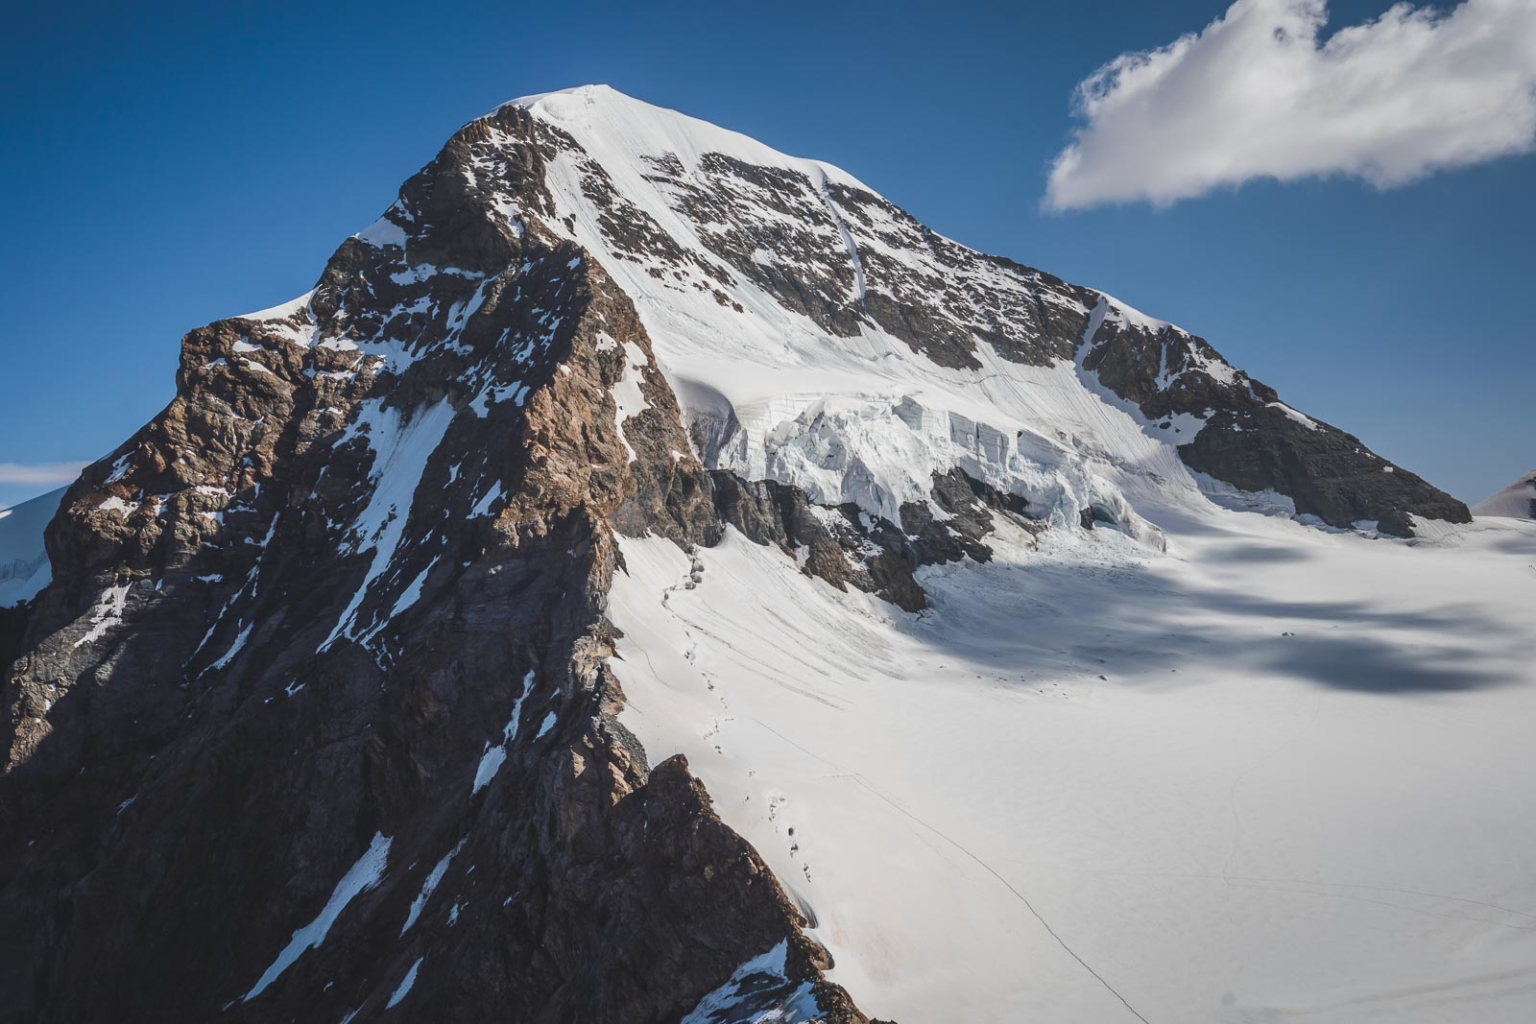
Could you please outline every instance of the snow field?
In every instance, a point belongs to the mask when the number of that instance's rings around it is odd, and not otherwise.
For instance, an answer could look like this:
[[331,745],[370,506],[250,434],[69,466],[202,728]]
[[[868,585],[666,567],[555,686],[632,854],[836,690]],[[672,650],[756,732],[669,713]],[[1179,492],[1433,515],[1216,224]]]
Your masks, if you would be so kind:
[[1529,617],[1536,529],[1465,529],[1439,544],[1377,541],[1209,507],[1197,516],[1175,508],[1162,518],[1172,554],[1159,556],[1113,532],[1031,553],[1022,535],[1003,540],[994,563],[930,567],[921,574],[935,607],[916,616],[799,574],[789,557],[735,535],[701,553],[704,583],[682,590],[691,560],[665,540],[627,540],[610,611],[624,634],[615,668],[630,700],[624,718],[655,759],[686,752],[726,821],[745,835],[814,915],[813,933],[838,959],[834,976],[869,1014],[904,1020],[1195,1021],[1528,1020],[1536,991],[1536,821],[1527,813],[1536,771],[1526,725],[1536,713],[1536,626]]

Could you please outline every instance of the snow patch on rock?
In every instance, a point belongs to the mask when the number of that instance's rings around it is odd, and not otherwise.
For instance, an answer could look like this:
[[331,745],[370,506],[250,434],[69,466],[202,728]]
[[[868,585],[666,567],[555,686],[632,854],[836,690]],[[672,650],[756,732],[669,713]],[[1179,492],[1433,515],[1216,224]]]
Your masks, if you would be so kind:
[[330,929],[347,905],[357,896],[375,887],[383,876],[392,839],[376,832],[368,848],[337,884],[326,904],[312,921],[294,932],[289,942],[241,1001],[246,1002],[260,995],[307,950],[318,947],[324,942]]

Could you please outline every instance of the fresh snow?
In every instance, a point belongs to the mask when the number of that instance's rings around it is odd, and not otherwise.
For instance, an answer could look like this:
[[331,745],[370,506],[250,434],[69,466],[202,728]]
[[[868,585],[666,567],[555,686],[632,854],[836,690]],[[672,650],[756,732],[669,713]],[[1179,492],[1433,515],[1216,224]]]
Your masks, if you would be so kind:
[[308,949],[316,948],[324,942],[329,930],[352,899],[376,886],[383,877],[392,840],[377,832],[368,848],[337,884],[325,906],[311,922],[294,932],[290,941],[241,1001],[248,1001],[262,993]]
[[[256,321],[283,320],[291,317],[302,310],[306,310],[313,295],[313,290],[290,300],[266,309],[232,318]],[[242,351],[238,342],[235,347],[235,351]]]
[[[1054,527],[1037,541],[999,516],[994,561],[929,567],[919,575],[934,605],[918,616],[803,575],[792,557],[737,535],[690,557],[662,538],[626,539],[609,611],[622,633],[614,666],[630,700],[623,716],[656,761],[682,751],[708,787],[719,813],[764,855],[838,962],[832,974],[870,1015],[909,1021],[1528,1021],[1536,974],[1536,878],[1519,853],[1536,847],[1536,820],[1525,811],[1536,777],[1526,724],[1536,716],[1536,628],[1529,613],[1536,526],[1500,519],[1458,528],[1420,520],[1412,543],[1306,527],[1287,497],[1243,492],[1188,471],[1176,452],[1205,426],[1200,415],[1150,421],[1087,372],[1082,359],[1105,320],[1177,341],[1184,332],[1101,293],[1075,360],[1024,367],[977,343],[978,370],[944,369],[869,323],[854,337],[835,337],[740,277],[723,305],[712,296],[714,256],[646,157],[674,156],[686,181],[709,152],[804,174],[829,207],[823,247],[845,253],[863,299],[874,253],[925,274],[942,272],[875,206],[845,217],[832,185],[864,188],[844,172],[595,86],[515,101],[576,140],[587,156],[561,152],[547,167],[556,212],[545,224],[581,245],[632,299],[707,466],[801,487],[816,501],[890,518],[951,466],[1029,500]],[[691,259],[675,264],[617,257],[582,186],[587,157]],[[1010,271],[980,269],[966,285],[1005,294],[1025,287]],[[1112,512],[1122,530],[1077,530],[1077,512],[1091,504]],[[1193,367],[1232,384],[1238,371],[1191,344]],[[707,570],[689,590],[693,556]]]
[[1320,429],[1319,425],[1309,417],[1282,402],[1270,402],[1268,406],[1279,410],[1290,419],[1314,431]]
[[490,515],[490,505],[499,498],[504,497],[504,491],[498,479],[476,503],[470,511],[470,517]]
[[436,556],[412,581],[404,590],[392,609],[389,618],[393,618],[412,606],[419,600],[426,578],[437,564],[441,556]]
[[1108,319],[1131,328],[1139,329],[1155,335],[1169,329],[1178,330],[1175,326],[1167,321],[1150,316],[1122,301],[1106,295],[1107,307],[1106,311]]
[[244,646],[248,639],[254,627],[254,623],[245,626],[239,633],[229,649],[218,659],[210,665],[210,669],[219,670],[228,666]]
[[127,502],[115,495],[108,497],[98,505],[99,510],[116,512],[125,518],[129,517],[140,508],[140,503],[134,502]]
[[[1287,517],[1146,502],[1143,510],[1169,539],[1165,554],[1105,530],[1073,544],[1049,531],[1039,545],[999,516],[995,561],[927,567],[919,575],[934,604],[918,616],[803,575],[789,556],[736,534],[691,557],[661,538],[624,539],[609,612],[622,633],[614,668],[629,698],[623,718],[655,761],[684,752],[722,817],[756,847],[816,924],[810,932],[835,955],[833,977],[870,1016],[916,1021],[1362,1021],[1529,1021],[1536,966],[1536,875],[1519,852],[1536,848],[1536,820],[1527,811],[1536,773],[1527,724],[1536,717],[1536,623],[1530,617],[1536,525],[1505,521],[1458,529],[1420,521],[1418,543],[1308,530]],[[684,590],[695,557],[705,565],[701,585]]]
[[389,246],[405,249],[407,242],[405,230],[387,216],[380,218],[356,236],[360,240],[380,249]]
[[507,753],[505,743],[497,744],[487,743],[481,758],[478,763],[475,777],[472,784],[472,795],[477,793],[485,787],[495,776],[506,759]]
[[641,390],[642,376],[641,371],[649,362],[641,348],[631,341],[623,344],[625,363],[620,380],[613,385],[612,392],[616,407],[615,424],[622,442],[627,450],[629,462],[634,462],[637,456],[624,434],[623,425],[626,420],[646,410],[649,406]]
[[[621,631],[613,666],[629,698],[623,717],[655,761],[684,752],[722,817],[761,852],[837,961],[831,974],[870,1015],[909,1021],[1190,1021],[1527,1020],[1536,978],[1536,878],[1520,852],[1536,848],[1536,820],[1525,811],[1536,777],[1526,724],[1536,716],[1536,628],[1529,613],[1536,524],[1493,518],[1463,528],[1421,521],[1411,543],[1308,528],[1284,495],[1248,493],[1188,471],[1175,451],[1205,426],[1199,415],[1150,421],[1085,369],[1083,358],[1105,320],[1157,334],[1179,329],[1101,294],[1074,362],[1020,366],[978,342],[976,370],[944,369],[869,323],[857,337],[835,337],[739,277],[722,305],[699,269],[617,258],[606,242],[578,155],[560,152],[547,167],[555,211],[543,225],[578,242],[631,297],[707,466],[801,487],[816,501],[898,521],[902,503],[926,499],[933,474],[957,467],[1003,491],[1026,495],[1052,528],[1037,538],[998,516],[994,561],[926,567],[919,575],[933,606],[919,615],[803,575],[793,557],[728,530],[721,545],[689,555],[662,538],[625,539],[608,612]],[[872,228],[838,208],[833,185],[868,190],[847,173],[597,86],[514,101],[574,137],[623,195],[703,267],[717,261],[645,158],[671,155],[693,176],[708,152],[805,174],[832,216],[825,243],[847,257],[862,302],[875,254],[929,273],[928,255],[899,248],[877,207]],[[397,556],[422,472],[454,414],[446,402],[406,415],[368,402],[348,432],[374,448],[373,492],[342,547],[371,557],[362,581],[324,647],[371,624],[354,621],[370,589],[402,586]],[[349,901],[381,879],[390,842],[381,835],[245,998],[256,996],[324,935]],[[784,945],[749,961],[692,1012],[687,1024],[758,1012],[746,997],[765,979],[784,979]],[[534,680],[528,673],[499,743],[485,745],[471,792],[484,790],[505,762]],[[617,428],[644,409],[642,349],[630,343],[614,395]],[[309,343],[356,349],[394,369],[413,358],[405,342],[381,338],[359,344],[314,336]],[[408,215],[398,204],[358,238],[404,249]],[[475,165],[493,209],[521,232],[523,211],[497,187],[490,161]],[[799,989],[757,1021],[815,1019],[812,995]],[[91,615],[97,638],[121,616],[125,594],[104,593]],[[418,921],[455,852],[428,873],[401,932]],[[1018,292],[1012,272],[983,268],[967,287]],[[1191,348],[1196,366],[1222,382],[1240,379],[1233,367]],[[1120,529],[1077,529],[1080,509],[1107,510]],[[460,328],[484,299],[484,281],[450,312]],[[396,613],[416,599],[425,571],[398,592]],[[487,384],[473,406],[484,416],[504,386]],[[388,1003],[405,998],[423,961],[416,959]],[[504,493],[498,481],[473,506],[480,516]],[[308,297],[251,318],[295,316]],[[453,273],[401,261],[407,275]],[[698,558],[704,582],[683,589]]]

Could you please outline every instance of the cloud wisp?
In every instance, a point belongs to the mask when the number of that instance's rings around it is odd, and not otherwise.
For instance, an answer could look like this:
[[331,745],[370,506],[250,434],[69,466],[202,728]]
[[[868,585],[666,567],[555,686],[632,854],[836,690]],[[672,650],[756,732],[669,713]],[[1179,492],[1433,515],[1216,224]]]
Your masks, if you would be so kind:
[[1263,177],[1285,181],[1333,175],[1353,176],[1385,189],[1440,171],[1536,149],[1536,3],[1531,0],[1467,0],[1449,11],[1397,4],[1376,19],[1322,37],[1328,14],[1326,0],[1236,0],[1221,19],[1162,48],[1119,56],[1078,85],[1074,106],[1083,123],[1052,165],[1044,207],[1057,212],[1107,203],[1145,201],[1159,206]]
[[0,462],[0,485],[22,485],[59,486],[73,482],[88,462],[75,462],[24,464]]

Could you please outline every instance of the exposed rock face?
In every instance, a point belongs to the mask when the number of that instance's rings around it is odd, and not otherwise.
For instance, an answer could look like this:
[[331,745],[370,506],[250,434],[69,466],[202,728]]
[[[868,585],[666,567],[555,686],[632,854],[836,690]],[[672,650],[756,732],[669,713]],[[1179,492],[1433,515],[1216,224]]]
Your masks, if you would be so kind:
[[1466,505],[1373,453],[1359,439],[1284,405],[1274,390],[1227,364],[1206,341],[1167,324],[1137,316],[1114,315],[1101,308],[1081,364],[1160,428],[1177,431],[1176,422],[1204,421],[1192,441],[1178,443],[1179,454],[1191,468],[1248,491],[1272,490],[1293,499],[1298,513],[1315,515],[1332,526],[1347,527],[1360,520],[1377,521],[1382,532],[1411,537],[1411,515],[1462,523],[1471,521]]
[[[353,1011],[422,1020],[482,1020],[491,1009],[523,1021],[677,1021],[754,957],[783,945],[785,991],[830,1020],[864,1019],[819,973],[830,963],[757,855],[721,822],[680,759],[653,769],[614,718],[623,696],[604,659],[611,652],[601,606],[615,562],[610,521],[698,543],[719,535],[708,476],[692,455],[671,394],[628,300],[583,252],[538,225],[491,218],[463,188],[468,143],[488,126],[473,124],[405,188],[393,215],[410,224],[410,262],[390,238],[347,241],[308,300],[267,320],[223,320],[186,336],[175,402],[117,453],[83,474],[47,535],[57,578],[35,605],[6,687],[5,775],[0,785],[0,915],[8,937],[0,968],[0,1020],[339,1020]],[[527,139],[530,163],[540,157],[526,113],[510,107],[494,123]],[[617,415],[627,379],[648,407],[627,419]]]
[[[5,717],[0,724],[0,1022],[390,1019],[645,1022],[749,1020],[775,1009],[785,1021],[862,1022],[863,1015],[823,974],[831,962],[756,852],[722,823],[680,759],[654,767],[616,717],[623,700],[604,611],[620,533],[712,546],[728,527],[793,553],[807,573],[922,609],[921,565],[991,556],[986,538],[1004,515],[1030,531],[1129,526],[1129,509],[1060,443],[877,392],[851,408],[797,411],[766,431],[709,400],[706,384],[667,377],[652,318],[695,299],[745,333],[781,315],[854,347],[895,339],[919,365],[979,391],[1017,368],[1088,375],[1150,420],[1182,414],[1204,422],[1179,452],[1191,466],[1248,489],[1276,488],[1330,522],[1464,514],[1466,509],[1321,424],[1314,430],[1188,334],[1134,327],[1099,294],[944,240],[869,190],[803,162],[761,163],[714,150],[614,164],[553,120],[514,103],[464,127],[374,226],[337,249],[311,295],[270,312],[220,321],[186,335],[172,405],[69,489],[46,534],[54,581],[29,604],[0,618]],[[871,468],[888,428],[904,430],[902,490]]]
[[932,506],[912,501],[901,508],[900,525],[870,516],[851,503],[829,508],[811,503],[802,491],[771,481],[746,482],[723,470],[713,473],[715,502],[721,519],[758,543],[775,544],[802,560],[803,571],[844,590],[848,585],[883,597],[910,612],[927,607],[927,596],[913,575],[923,565],[956,561],[966,557],[982,563],[993,555],[983,538],[994,530],[992,512],[1004,514],[1034,533],[1045,527],[1029,516],[1025,499],[1001,493],[957,470],[933,477]]

